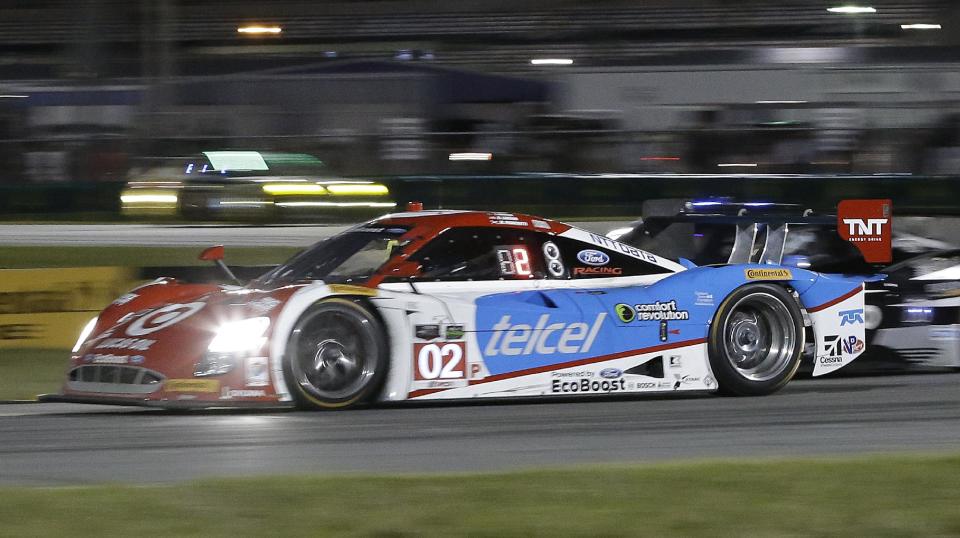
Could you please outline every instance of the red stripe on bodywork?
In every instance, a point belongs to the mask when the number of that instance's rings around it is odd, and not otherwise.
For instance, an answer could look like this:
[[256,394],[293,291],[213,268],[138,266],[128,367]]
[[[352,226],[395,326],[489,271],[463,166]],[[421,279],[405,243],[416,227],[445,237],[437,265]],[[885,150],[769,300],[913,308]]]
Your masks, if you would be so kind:
[[417,397],[424,396],[430,394],[447,390],[451,390],[447,388],[442,388],[440,389],[423,389],[412,391],[408,394],[408,399],[412,399]]
[[807,309],[808,313],[812,313],[820,311],[835,305],[857,294],[864,288],[862,284],[849,292],[839,297],[827,302],[817,306],[813,307]]
[[[571,361],[563,363],[554,364],[490,376],[476,381],[471,381],[469,385],[475,385],[557,370],[612,360],[633,355],[650,353],[701,344],[706,342],[707,338],[701,338],[659,345],[596,357]],[[448,390],[452,388],[443,389],[424,389],[412,391],[408,394],[408,399]]]

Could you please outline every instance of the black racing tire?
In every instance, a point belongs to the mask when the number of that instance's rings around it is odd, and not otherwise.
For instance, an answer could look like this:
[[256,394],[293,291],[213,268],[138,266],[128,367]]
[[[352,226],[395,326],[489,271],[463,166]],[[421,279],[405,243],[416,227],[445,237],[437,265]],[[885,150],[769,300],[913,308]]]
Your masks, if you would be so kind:
[[787,290],[776,284],[747,284],[733,291],[720,305],[712,321],[709,333],[708,350],[710,364],[722,395],[755,396],[771,394],[779,390],[794,376],[801,362],[805,337],[803,316],[798,304]]
[[297,406],[302,409],[342,409],[370,401],[382,386],[388,370],[388,345],[383,324],[368,308],[350,299],[336,297],[320,301],[305,311],[295,324],[289,336],[283,361],[284,374],[287,386]]

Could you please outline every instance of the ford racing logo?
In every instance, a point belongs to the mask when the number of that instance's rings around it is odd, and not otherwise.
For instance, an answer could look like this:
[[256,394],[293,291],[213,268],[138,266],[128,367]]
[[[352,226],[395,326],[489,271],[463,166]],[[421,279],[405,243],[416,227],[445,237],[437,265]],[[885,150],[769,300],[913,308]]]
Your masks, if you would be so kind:
[[622,370],[615,368],[606,368],[601,370],[599,374],[601,378],[610,379],[615,379],[621,377],[623,374]]
[[605,253],[597,250],[589,249],[581,250],[577,255],[578,260],[586,265],[595,266],[602,266],[607,264],[610,260],[609,256]]

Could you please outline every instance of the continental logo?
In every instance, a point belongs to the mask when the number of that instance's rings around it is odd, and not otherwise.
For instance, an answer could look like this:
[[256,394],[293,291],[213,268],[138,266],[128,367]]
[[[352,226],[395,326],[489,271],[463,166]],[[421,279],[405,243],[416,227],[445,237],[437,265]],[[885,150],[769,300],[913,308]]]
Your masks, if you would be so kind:
[[220,391],[220,382],[217,380],[191,379],[168,379],[165,384],[164,387],[167,392],[187,392],[210,393],[216,393]]
[[749,280],[793,280],[793,275],[789,269],[781,268],[774,269],[745,269],[745,277]]

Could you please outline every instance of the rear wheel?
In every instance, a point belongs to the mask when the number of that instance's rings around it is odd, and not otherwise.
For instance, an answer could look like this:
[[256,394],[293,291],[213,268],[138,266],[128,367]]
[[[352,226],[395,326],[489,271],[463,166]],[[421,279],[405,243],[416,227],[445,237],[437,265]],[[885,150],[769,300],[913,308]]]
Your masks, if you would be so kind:
[[804,330],[802,313],[793,297],[782,287],[769,284],[752,284],[741,287],[729,295],[719,307],[710,329],[709,350],[710,363],[721,392],[736,395],[765,395],[777,391],[791,379],[799,366],[804,346]]
[[333,298],[319,302],[304,313],[294,326],[288,341],[284,361],[284,371],[288,387],[299,408],[324,409],[343,408],[367,401],[373,397],[385,378],[387,367],[387,346],[382,325],[374,315],[361,305],[347,299]]

